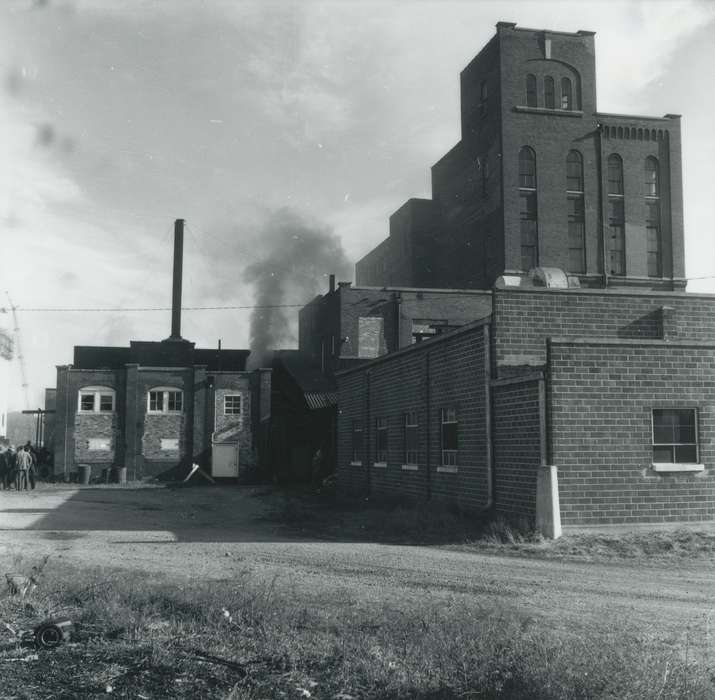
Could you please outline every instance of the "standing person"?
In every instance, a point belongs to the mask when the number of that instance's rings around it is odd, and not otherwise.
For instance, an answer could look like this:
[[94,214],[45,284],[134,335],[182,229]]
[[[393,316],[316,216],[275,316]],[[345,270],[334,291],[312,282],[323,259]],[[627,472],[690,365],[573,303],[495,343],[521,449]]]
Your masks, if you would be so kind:
[[30,454],[26,447],[20,447],[16,457],[16,489],[19,491],[23,489],[28,491],[28,473],[32,465],[32,459]]
[[29,481],[30,488],[34,491],[36,482],[37,459],[36,452],[32,446],[30,440],[25,444],[24,450],[30,457],[30,465],[27,472],[27,477]]
[[10,489],[15,481],[16,459],[16,453],[12,443],[8,448],[5,456],[7,467],[7,488]]
[[9,488],[9,480],[8,449],[3,446],[0,446],[0,485],[4,491]]

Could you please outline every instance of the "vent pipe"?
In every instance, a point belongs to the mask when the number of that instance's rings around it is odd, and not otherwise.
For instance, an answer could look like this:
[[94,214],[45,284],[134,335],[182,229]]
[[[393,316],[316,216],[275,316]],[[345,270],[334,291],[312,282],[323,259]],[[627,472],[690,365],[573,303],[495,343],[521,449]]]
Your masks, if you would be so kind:
[[181,340],[181,311],[182,289],[183,249],[184,223],[184,219],[176,219],[174,227],[174,247],[173,270],[172,307],[172,326],[170,339],[175,340]]

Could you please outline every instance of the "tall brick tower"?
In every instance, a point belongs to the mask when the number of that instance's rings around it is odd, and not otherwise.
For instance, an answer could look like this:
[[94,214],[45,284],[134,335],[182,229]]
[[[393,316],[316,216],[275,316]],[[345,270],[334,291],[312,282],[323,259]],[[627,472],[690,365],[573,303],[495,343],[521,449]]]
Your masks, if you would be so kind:
[[432,167],[432,199],[409,199],[390,219],[390,236],[356,264],[357,284],[489,289],[498,281],[517,285],[547,269],[572,286],[681,290],[685,287],[684,270],[680,116],[646,117],[597,112],[594,32],[582,31],[574,33],[521,28],[512,23],[499,22],[495,35],[461,73],[461,141]]

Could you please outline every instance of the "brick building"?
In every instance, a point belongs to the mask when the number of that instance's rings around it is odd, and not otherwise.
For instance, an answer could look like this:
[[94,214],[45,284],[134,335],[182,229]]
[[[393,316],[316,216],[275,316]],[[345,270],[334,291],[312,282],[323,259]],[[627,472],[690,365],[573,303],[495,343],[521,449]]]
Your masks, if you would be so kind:
[[245,370],[249,350],[201,349],[181,337],[181,279],[183,236],[183,220],[176,220],[171,337],[159,342],[132,341],[128,347],[103,347],[75,346],[73,365],[57,366],[56,413],[54,417],[54,469],[56,475],[67,477],[77,470],[78,465],[89,465],[96,477],[104,469],[114,466],[126,468],[130,479],[158,476],[174,478],[188,473],[191,463],[197,463],[216,476],[237,476],[245,470],[259,466],[259,449],[267,438],[270,418],[271,369]]
[[444,335],[339,373],[338,484],[343,493],[355,496],[381,492],[452,501],[476,510],[490,507],[503,514],[538,517],[537,488],[539,470],[549,465],[557,466],[561,521],[567,526],[636,523],[704,521],[715,519],[715,296],[625,290],[548,289],[495,288],[491,316]]
[[356,263],[356,285],[488,289],[501,277],[516,285],[534,268],[556,268],[568,274],[569,284],[590,287],[632,287],[657,290],[684,289],[683,221],[680,116],[650,117],[602,113],[597,110],[594,33],[585,31],[574,33],[519,28],[514,23],[500,22],[496,34],[461,73],[461,141],[432,167],[432,199],[410,199],[390,217],[389,237]]

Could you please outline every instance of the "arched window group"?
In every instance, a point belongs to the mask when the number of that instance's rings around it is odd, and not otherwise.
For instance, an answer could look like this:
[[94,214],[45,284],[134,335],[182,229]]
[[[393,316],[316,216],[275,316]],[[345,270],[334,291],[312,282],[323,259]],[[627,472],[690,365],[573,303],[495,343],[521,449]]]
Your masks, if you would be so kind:
[[147,394],[147,412],[151,414],[164,413],[179,413],[183,412],[183,391],[174,387],[156,387],[149,390]]
[[568,264],[568,272],[575,273],[586,273],[585,246],[585,213],[583,163],[581,154],[577,150],[573,150],[568,153],[566,164],[566,177],[569,251]]
[[[560,92],[558,103],[558,109],[569,111],[580,109],[580,103],[578,87],[578,82],[575,87],[570,77],[563,77],[559,82]],[[543,80],[544,96],[544,101],[543,106],[547,109],[557,109],[556,84],[552,76],[545,76]],[[533,74],[526,75],[526,105],[529,107],[538,107],[538,78]]]
[[116,393],[114,389],[103,386],[88,386],[79,390],[78,395],[78,413],[105,413],[109,414],[115,412],[116,397]]
[[521,269],[527,271],[538,266],[538,231],[536,186],[537,182],[536,175],[536,157],[534,151],[526,145],[519,151],[519,192],[520,214],[521,264]]

